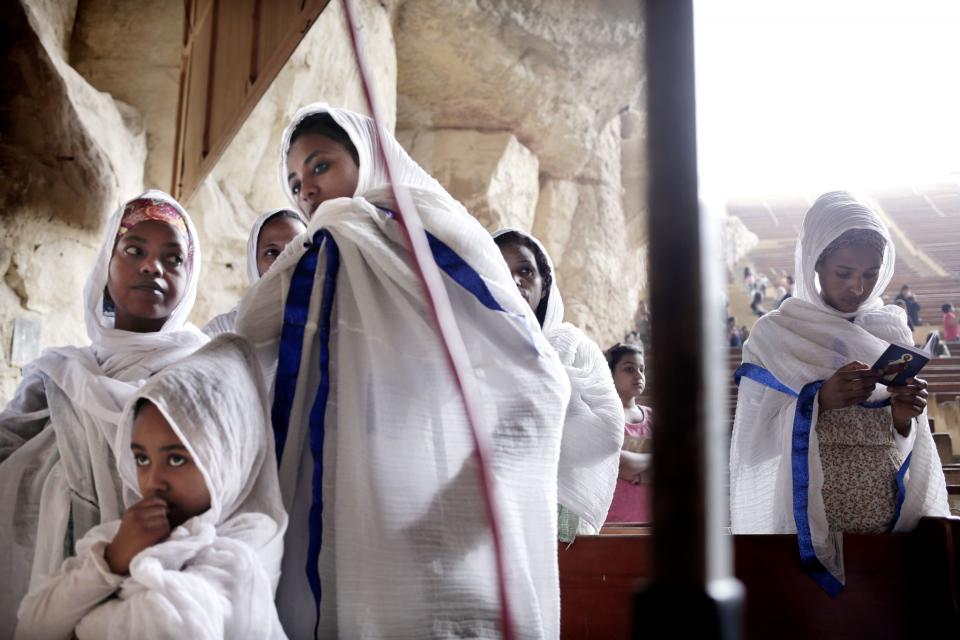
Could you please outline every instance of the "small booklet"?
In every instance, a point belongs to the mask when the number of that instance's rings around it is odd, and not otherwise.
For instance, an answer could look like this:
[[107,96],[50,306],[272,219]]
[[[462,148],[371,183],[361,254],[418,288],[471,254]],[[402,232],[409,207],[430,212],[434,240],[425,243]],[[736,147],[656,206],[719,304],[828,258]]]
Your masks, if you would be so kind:
[[915,348],[891,344],[879,358],[872,368],[882,372],[880,383],[889,386],[903,386],[908,379],[916,376],[932,357],[932,335],[921,351]]

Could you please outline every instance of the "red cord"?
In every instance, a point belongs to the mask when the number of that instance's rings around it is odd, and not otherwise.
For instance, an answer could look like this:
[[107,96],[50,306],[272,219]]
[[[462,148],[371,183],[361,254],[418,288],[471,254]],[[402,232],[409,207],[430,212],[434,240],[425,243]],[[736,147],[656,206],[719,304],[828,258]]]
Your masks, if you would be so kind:
[[[396,217],[410,248],[416,272],[421,283],[444,347],[447,358],[463,400],[470,429],[480,476],[482,498],[493,538],[499,596],[503,637],[507,640],[514,639],[513,626],[506,585],[506,576],[500,529],[494,506],[492,474],[487,463],[487,453],[478,428],[480,414],[473,387],[472,367],[438,268],[432,256],[419,214],[408,190],[393,181],[396,173],[393,161],[385,152],[378,133],[378,150],[385,163],[398,210]],[[373,89],[352,0],[344,0],[346,16],[365,94],[378,130],[382,121],[381,108]]]

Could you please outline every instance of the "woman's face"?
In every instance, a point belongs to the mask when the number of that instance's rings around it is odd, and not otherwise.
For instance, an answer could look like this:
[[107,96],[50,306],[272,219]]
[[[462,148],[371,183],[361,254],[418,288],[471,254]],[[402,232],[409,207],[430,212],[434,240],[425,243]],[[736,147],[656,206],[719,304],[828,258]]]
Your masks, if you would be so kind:
[[287,215],[277,215],[262,226],[258,237],[256,261],[259,275],[263,276],[283,250],[295,237],[305,231],[305,227],[302,222]]
[[534,253],[525,245],[510,243],[499,247],[503,257],[509,268],[515,282],[522,296],[529,306],[535,312],[545,293],[543,286],[543,279],[538,269]]
[[138,412],[134,422],[131,439],[131,450],[136,466],[138,483],[142,497],[158,497],[166,501],[171,529],[194,517],[210,509],[211,497],[200,470],[196,465],[188,451],[157,407],[151,403],[145,403]]
[[642,394],[645,388],[645,365],[643,357],[639,354],[629,353],[620,358],[614,367],[613,376],[616,390],[622,401],[626,402]]
[[288,183],[301,211],[309,220],[318,206],[324,201],[341,197],[353,197],[358,184],[359,170],[351,155],[343,145],[323,135],[311,133],[299,136],[291,146],[287,157]]
[[845,313],[853,313],[869,298],[875,287],[884,256],[875,248],[864,245],[847,245],[832,252],[817,264],[816,271],[819,277],[822,299],[833,308]]
[[188,283],[188,270],[186,262],[188,253],[187,241],[171,226],[165,222],[151,220],[138,223],[118,239],[109,264],[107,289],[115,309],[115,328],[128,331],[141,332],[158,331],[180,302]]

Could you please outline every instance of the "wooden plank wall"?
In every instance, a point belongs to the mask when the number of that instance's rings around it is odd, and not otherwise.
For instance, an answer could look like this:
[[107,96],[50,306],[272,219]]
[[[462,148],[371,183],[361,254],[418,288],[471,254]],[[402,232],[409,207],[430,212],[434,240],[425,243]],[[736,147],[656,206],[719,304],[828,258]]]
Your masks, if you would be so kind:
[[212,168],[252,110],[330,0],[187,0],[174,158],[172,194],[180,200],[188,199]]

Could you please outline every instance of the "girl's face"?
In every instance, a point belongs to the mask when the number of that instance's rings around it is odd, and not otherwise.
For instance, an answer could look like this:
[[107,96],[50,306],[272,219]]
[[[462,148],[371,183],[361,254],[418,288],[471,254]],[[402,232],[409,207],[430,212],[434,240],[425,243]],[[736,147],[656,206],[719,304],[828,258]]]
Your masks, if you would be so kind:
[[258,237],[256,261],[259,275],[263,276],[283,250],[295,237],[305,231],[305,227],[302,222],[287,215],[277,215],[262,226]]
[[616,390],[622,401],[626,402],[642,394],[645,388],[645,363],[642,355],[634,353],[628,353],[620,358],[614,367],[613,377]]
[[875,287],[883,260],[883,254],[872,247],[861,245],[848,245],[834,251],[817,263],[816,270],[820,282],[822,299],[833,308],[844,313],[853,313],[869,298]]
[[188,270],[186,262],[188,253],[187,241],[170,225],[160,221],[148,220],[135,225],[117,241],[111,259],[108,272],[107,290],[115,308],[115,328],[135,332],[151,332],[159,330],[179,303],[187,286]]
[[132,432],[131,450],[136,462],[139,488],[143,497],[159,497],[167,502],[170,527],[174,528],[209,509],[211,500],[210,495],[202,475],[189,453],[156,406],[151,403],[144,403],[137,413]]
[[287,158],[288,183],[300,210],[309,220],[318,206],[324,201],[341,197],[353,197],[358,184],[359,170],[351,155],[343,145],[323,135],[311,133],[302,135],[291,145]]
[[511,243],[499,247],[503,257],[509,268],[515,282],[521,294],[531,308],[535,312],[545,293],[543,286],[543,279],[538,269],[534,253],[527,246]]

